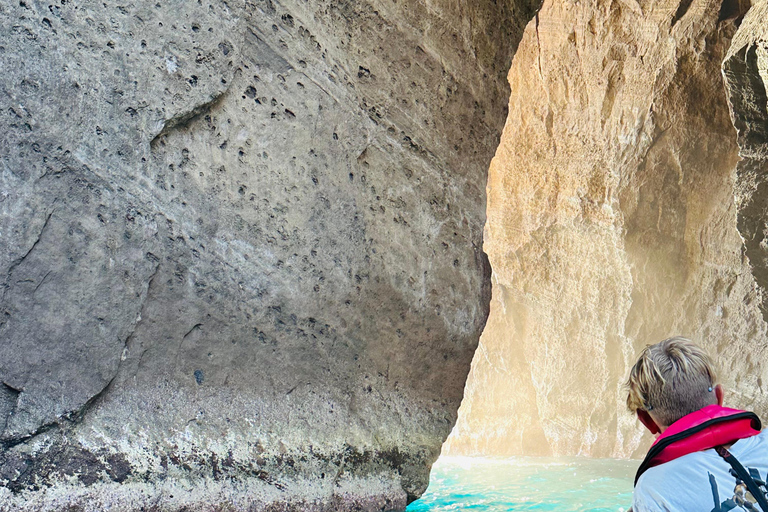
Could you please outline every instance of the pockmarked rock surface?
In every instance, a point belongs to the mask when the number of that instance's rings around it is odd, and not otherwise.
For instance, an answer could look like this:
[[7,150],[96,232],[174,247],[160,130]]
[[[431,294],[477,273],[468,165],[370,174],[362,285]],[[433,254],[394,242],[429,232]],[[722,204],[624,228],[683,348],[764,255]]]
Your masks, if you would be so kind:
[[[742,2],[658,0],[569,2],[546,0],[536,19],[528,25],[508,75],[512,89],[508,121],[489,174],[485,247],[492,265],[494,290],[489,321],[476,355],[457,424],[443,451],[451,454],[641,456],[650,443],[636,419],[626,410],[623,384],[641,348],[671,335],[684,334],[704,344],[716,357],[728,405],[749,408],[768,418],[765,305],[766,275],[766,104],[765,3],[750,8]],[[726,95],[721,64],[729,86]]]
[[118,2],[61,0],[50,4],[27,0],[0,4],[0,155],[0,510],[398,510],[425,490],[431,465],[455,420],[470,362],[488,313],[490,269],[481,249],[487,169],[503,128],[508,92],[505,76],[525,24],[535,13],[533,2],[411,1],[308,2],[299,0]]

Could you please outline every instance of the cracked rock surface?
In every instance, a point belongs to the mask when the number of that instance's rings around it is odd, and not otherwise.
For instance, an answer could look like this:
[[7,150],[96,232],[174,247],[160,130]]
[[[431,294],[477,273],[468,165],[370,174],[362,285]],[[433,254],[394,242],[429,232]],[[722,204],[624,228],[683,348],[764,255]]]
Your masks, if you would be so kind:
[[418,1],[307,2],[302,0],[114,2],[27,0],[0,5],[0,129],[0,377],[0,510],[398,510],[425,490],[430,467],[455,420],[470,362],[487,315],[490,294],[489,265],[481,250],[487,166],[499,140],[508,96],[505,75],[523,28],[537,7],[530,2]]

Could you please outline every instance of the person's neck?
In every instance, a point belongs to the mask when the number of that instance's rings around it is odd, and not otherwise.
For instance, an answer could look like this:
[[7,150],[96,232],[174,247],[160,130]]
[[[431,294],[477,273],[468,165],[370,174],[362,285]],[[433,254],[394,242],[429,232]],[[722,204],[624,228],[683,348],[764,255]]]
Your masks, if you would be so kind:
[[[660,432],[657,435],[657,437],[663,434],[669,427],[668,425],[662,425],[654,416],[651,412],[651,417],[656,424]],[[717,402],[708,405],[717,405],[722,406],[722,388],[718,385],[716,390]]]

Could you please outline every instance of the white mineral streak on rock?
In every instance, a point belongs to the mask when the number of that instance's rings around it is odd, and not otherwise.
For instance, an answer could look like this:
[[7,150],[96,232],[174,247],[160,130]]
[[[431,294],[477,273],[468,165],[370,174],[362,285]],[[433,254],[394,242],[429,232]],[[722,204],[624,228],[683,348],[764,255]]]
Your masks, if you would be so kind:
[[178,68],[178,65],[174,56],[173,56],[166,58],[165,64],[167,72],[170,74],[175,73]]
[[[683,333],[701,342],[717,357],[728,404],[768,414],[768,398],[761,387],[768,376],[765,354],[767,338],[752,264],[744,258],[734,198],[734,172],[738,159],[736,133],[730,120],[720,69],[741,15],[738,4],[709,0],[691,3],[672,0],[636,2],[546,0],[537,18],[529,23],[508,76],[512,90],[507,124],[489,174],[485,245],[494,271],[491,315],[474,360],[458,422],[443,450],[447,454],[639,456],[649,445],[637,422],[625,409],[622,385],[639,349],[670,335]],[[747,19],[765,28],[766,15],[760,10]],[[757,45],[758,69],[764,55],[762,43]]]

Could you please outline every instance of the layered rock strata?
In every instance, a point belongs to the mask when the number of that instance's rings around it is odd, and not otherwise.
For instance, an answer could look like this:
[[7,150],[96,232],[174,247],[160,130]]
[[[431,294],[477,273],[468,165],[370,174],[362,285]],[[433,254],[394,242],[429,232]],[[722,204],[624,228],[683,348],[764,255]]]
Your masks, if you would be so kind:
[[28,0],[0,5],[0,57],[2,64],[0,211],[0,510],[397,510],[425,491],[430,467],[455,420],[470,362],[489,309],[489,266],[481,249],[487,165],[499,141],[508,93],[505,77],[514,48],[535,8],[532,2],[439,2],[173,1],[126,3],[63,0],[49,4]]
[[[648,447],[638,423],[625,409],[623,384],[640,348],[674,334],[685,334],[699,341],[716,355],[729,404],[768,414],[766,348],[768,344],[761,300],[765,292],[765,146],[765,5],[757,6],[743,19],[747,6],[738,2],[659,0],[592,0],[578,3],[547,0],[535,20],[528,25],[509,74],[512,90],[508,121],[489,175],[485,247],[492,264],[494,291],[489,322],[474,360],[459,421],[445,449],[446,453],[619,456],[640,455]],[[739,149],[720,69],[724,59],[731,100],[745,160],[739,164]],[[740,35],[730,44],[743,17]]]

